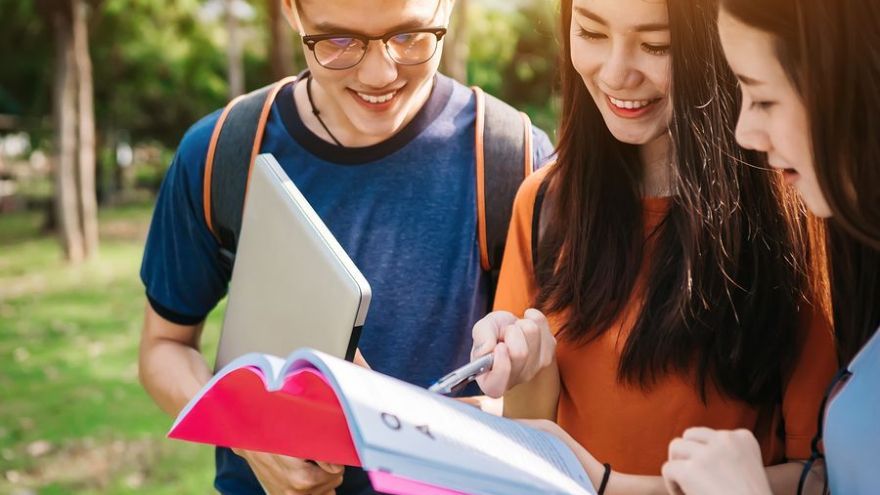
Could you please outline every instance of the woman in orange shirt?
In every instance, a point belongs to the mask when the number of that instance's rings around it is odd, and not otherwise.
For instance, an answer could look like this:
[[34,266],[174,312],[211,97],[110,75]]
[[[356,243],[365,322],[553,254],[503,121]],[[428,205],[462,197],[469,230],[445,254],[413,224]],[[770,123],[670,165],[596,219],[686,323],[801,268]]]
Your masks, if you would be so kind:
[[831,333],[821,304],[824,288],[813,288],[819,273],[800,261],[811,259],[809,233],[800,203],[758,156],[736,146],[733,130],[737,107],[735,79],[724,62],[715,26],[715,0],[564,0],[562,4],[564,45],[562,119],[557,163],[530,177],[521,187],[516,201],[495,305],[497,310],[474,327],[475,356],[494,352],[496,365],[479,382],[488,395],[504,395],[506,416],[553,419],[586,450],[585,465],[595,484],[610,493],[666,493],[660,473],[670,441],[689,427],[746,428],[758,437],[770,479],[780,491],[796,484],[801,465],[788,462],[807,458],[824,386],[837,369]]

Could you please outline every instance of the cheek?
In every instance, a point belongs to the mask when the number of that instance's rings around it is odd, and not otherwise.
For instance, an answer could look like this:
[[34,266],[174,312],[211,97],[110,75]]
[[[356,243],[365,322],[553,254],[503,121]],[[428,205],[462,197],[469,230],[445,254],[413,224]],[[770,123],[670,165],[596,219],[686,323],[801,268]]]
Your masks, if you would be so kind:
[[440,64],[440,51],[438,50],[433,58],[423,64],[413,65],[397,65],[398,79],[405,79],[409,84],[417,87],[430,80],[437,71]]
[[574,68],[586,81],[590,81],[595,74],[600,70],[603,60],[601,50],[578,37],[572,36],[571,43],[571,62]]
[[645,64],[644,73],[647,79],[660,95],[669,96],[672,81],[671,74],[671,57],[667,56],[655,56],[651,55],[652,59],[649,59]]
[[797,125],[792,125],[793,141],[795,139],[799,158],[803,161],[803,165],[813,168],[812,145],[806,114],[802,106],[799,106],[794,121]]
[[808,167],[812,168],[812,164],[809,134],[806,123],[797,112],[790,110],[771,117],[770,135],[775,149],[781,151],[792,166],[800,168]]
[[313,79],[319,82],[322,87],[328,91],[333,91],[341,89],[347,86],[349,81],[357,78],[357,65],[353,68],[342,70],[336,70],[328,69],[322,66],[312,58],[307,61],[308,69]]

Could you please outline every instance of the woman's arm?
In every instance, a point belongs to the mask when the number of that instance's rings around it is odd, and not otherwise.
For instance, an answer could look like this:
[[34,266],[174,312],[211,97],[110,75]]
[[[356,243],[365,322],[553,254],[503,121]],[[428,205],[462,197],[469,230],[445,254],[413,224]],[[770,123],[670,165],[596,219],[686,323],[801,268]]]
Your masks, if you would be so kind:
[[[612,471],[603,495],[663,495],[667,493],[666,487],[663,478],[659,476],[630,475]],[[532,427],[549,433],[557,437],[566,444],[578,458],[593,483],[594,487],[598,489],[605,474],[605,467],[582,446],[554,422],[545,420],[523,420],[524,423]]]
[[[804,468],[805,461],[793,461],[783,464],[766,467],[765,470],[772,492],[778,495],[783,495],[796,494],[800,478]],[[811,469],[810,473],[806,478],[803,493],[805,495],[822,495],[824,490],[825,478],[825,472],[824,463],[820,462],[816,462]]]

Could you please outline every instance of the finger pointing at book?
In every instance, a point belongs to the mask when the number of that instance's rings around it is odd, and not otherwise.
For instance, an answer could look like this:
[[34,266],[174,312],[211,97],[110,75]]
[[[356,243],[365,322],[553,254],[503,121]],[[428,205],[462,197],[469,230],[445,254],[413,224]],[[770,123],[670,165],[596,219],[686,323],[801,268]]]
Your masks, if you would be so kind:
[[498,397],[511,388],[521,383],[531,380],[538,372],[553,363],[556,342],[551,332],[546,318],[539,310],[529,309],[520,320],[508,312],[499,311],[491,313],[477,323],[473,329],[474,347],[472,351],[473,358],[494,352],[494,364],[491,371],[476,379],[482,390],[491,397]]

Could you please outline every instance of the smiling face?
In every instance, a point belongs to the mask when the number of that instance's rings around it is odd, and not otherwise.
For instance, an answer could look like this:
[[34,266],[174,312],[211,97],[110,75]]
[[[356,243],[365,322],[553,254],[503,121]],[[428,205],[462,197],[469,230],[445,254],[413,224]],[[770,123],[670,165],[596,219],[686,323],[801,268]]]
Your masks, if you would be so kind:
[[613,136],[621,142],[638,145],[647,144],[667,132],[672,112],[670,97],[670,37],[666,2],[642,0],[574,0],[572,4],[572,19],[570,31],[571,61],[601,113],[606,124]]
[[[318,63],[313,52],[306,48],[306,60],[314,81],[315,98],[323,119],[348,145],[379,142],[392,136],[410,121],[426,101],[431,91],[433,78],[439,65],[442,40],[433,57],[424,63],[416,65],[401,65],[392,60],[380,40],[370,42],[361,63],[343,70],[328,69]],[[310,35],[333,34],[350,34],[378,36],[407,29],[447,26],[453,2],[449,0],[301,0],[297,10],[293,0],[285,0],[285,6],[292,19],[299,19],[302,34]]]
[[746,25],[722,9],[719,15],[719,31],[726,58],[740,82],[742,93],[742,106],[736,129],[736,139],[744,147],[766,153],[770,165],[784,175],[786,182],[796,188],[807,206],[816,216],[825,217],[831,216],[831,211],[820,188],[816,175],[812,155],[808,116],[803,102],[776,55],[775,38],[767,33]]

